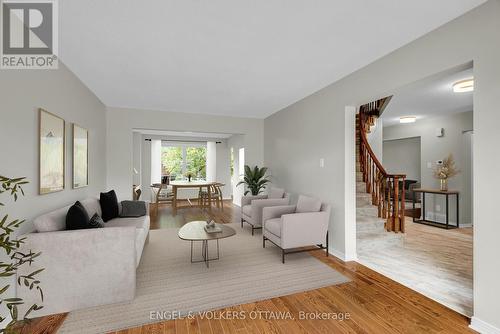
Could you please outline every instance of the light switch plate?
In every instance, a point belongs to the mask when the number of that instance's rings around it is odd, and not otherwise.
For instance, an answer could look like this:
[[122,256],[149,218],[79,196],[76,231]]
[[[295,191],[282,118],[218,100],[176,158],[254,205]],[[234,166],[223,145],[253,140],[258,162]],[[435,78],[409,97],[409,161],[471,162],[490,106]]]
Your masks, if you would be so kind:
[[427,168],[431,169],[432,167],[432,162],[427,162]]
[[320,168],[324,168],[325,164],[325,162],[324,158],[320,158],[319,164],[320,166]]

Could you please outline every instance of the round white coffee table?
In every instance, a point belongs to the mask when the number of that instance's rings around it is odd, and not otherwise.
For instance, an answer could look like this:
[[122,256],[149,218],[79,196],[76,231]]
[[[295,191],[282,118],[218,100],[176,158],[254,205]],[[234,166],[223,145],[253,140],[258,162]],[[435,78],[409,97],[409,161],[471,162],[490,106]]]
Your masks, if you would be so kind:
[[[236,231],[232,228],[223,224],[216,224],[216,226],[220,227],[222,231],[215,233],[207,233],[204,228],[206,221],[193,221],[186,224],[179,229],[178,233],[179,239],[190,241],[191,245],[191,263],[205,262],[206,266],[209,267],[209,261],[219,260],[219,239],[227,238],[235,235]],[[202,252],[202,260],[193,260],[193,243],[200,241],[202,244],[201,250]],[[217,257],[213,258],[209,257],[208,247],[209,241],[216,241],[217,245]]]

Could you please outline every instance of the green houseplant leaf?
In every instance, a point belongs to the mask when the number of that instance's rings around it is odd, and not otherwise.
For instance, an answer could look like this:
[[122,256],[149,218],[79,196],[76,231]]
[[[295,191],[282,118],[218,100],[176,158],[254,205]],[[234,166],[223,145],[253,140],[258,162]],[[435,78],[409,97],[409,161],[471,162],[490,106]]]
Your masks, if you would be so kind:
[[251,167],[245,164],[244,169],[245,173],[242,181],[238,182],[237,186],[244,184],[247,188],[244,193],[246,196],[249,192],[252,195],[257,195],[261,193],[266,187],[270,180],[266,175],[268,168],[264,167],[259,168],[258,166]]
[[[6,213],[0,220],[0,248],[4,253],[3,259],[8,259],[0,262],[0,277],[11,277],[16,275],[19,268],[25,265],[29,265],[41,254],[30,251],[26,252],[22,252],[21,247],[25,242],[25,238],[17,239],[14,235],[15,230],[21,226],[25,221],[17,219],[11,220]],[[16,288],[8,284],[0,289],[0,307],[6,308],[10,315],[11,319],[4,329],[0,329],[0,333],[14,333],[18,329],[19,317],[19,312],[18,305],[24,305],[23,299],[15,297],[5,297],[4,295],[8,293],[10,288]],[[4,193],[10,195],[16,202],[19,197],[19,193],[24,197],[23,185],[28,183],[24,177],[18,178],[9,178],[4,176],[0,176],[0,194]],[[36,289],[40,295],[43,302],[43,293],[39,285],[40,281],[35,278],[43,269],[38,269],[27,275],[18,275],[17,282],[20,288]],[[36,304],[29,307],[22,319],[27,320],[28,315],[33,311],[40,310],[43,306]],[[0,317],[0,321],[4,321],[6,317]],[[0,207],[4,207],[2,203]]]

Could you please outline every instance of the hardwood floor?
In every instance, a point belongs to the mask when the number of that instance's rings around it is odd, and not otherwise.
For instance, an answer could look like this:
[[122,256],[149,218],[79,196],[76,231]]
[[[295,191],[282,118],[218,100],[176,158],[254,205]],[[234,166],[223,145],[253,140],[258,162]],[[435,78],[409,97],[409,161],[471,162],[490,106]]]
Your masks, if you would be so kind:
[[[120,331],[112,334],[179,333],[285,333],[445,333],[475,333],[468,328],[469,319],[402,285],[355,262],[343,262],[331,256],[327,258],[322,251],[311,251],[312,255],[349,278],[351,282],[343,284],[247,304],[226,308],[215,312],[218,318],[207,319],[199,315],[192,318],[177,319]],[[157,214],[151,209],[151,229],[178,227],[191,220],[214,218],[220,223],[239,222],[239,208],[225,202],[224,212],[214,209],[211,215],[198,209],[179,209],[177,216],[173,218],[169,207],[160,207]],[[65,314],[36,319],[23,329],[22,333],[54,333],[65,318]],[[306,319],[299,319],[300,312],[305,312],[310,316],[320,312],[330,316],[330,320]],[[249,315],[261,314],[260,318],[252,320]],[[336,316],[344,316],[345,320],[332,320]],[[286,319],[275,319],[278,314],[282,315]],[[248,228],[237,233],[250,233]]]
[[357,251],[360,262],[372,269],[397,281],[467,316],[471,316],[473,312],[473,278],[472,251],[473,243],[472,228],[464,228],[448,230],[411,222],[411,218],[406,220],[406,232],[401,242],[395,243],[383,248],[377,248],[366,251]]
[[[151,230],[166,228],[179,228],[188,222],[196,220],[204,220],[213,219],[220,223],[232,223],[236,222],[239,223],[239,212],[236,212],[235,207],[231,202],[226,200],[224,203],[224,210],[221,210],[214,208],[211,215],[208,210],[202,210],[198,208],[186,208],[178,209],[176,216],[173,216],[171,206],[167,204],[161,204],[157,210],[155,204],[150,204]],[[181,203],[181,205],[186,205],[185,203]]]

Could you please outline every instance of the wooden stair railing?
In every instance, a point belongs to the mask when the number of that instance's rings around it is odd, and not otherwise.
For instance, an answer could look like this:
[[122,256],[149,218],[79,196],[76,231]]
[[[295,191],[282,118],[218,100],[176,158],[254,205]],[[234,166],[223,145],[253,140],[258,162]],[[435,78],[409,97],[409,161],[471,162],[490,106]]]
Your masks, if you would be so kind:
[[[357,130],[357,134],[359,138],[359,158],[363,180],[366,184],[366,191],[372,195],[372,204],[378,207],[378,217],[386,219],[385,226],[386,230],[391,232],[405,232],[405,195],[404,186],[406,175],[402,174],[388,174],[374,153],[368,142],[366,134],[370,132],[370,127],[374,124],[375,118],[380,116],[392,97],[390,96],[361,106],[358,117]],[[400,182],[404,185],[400,188]]]

